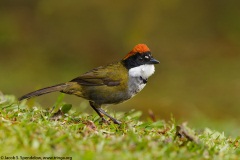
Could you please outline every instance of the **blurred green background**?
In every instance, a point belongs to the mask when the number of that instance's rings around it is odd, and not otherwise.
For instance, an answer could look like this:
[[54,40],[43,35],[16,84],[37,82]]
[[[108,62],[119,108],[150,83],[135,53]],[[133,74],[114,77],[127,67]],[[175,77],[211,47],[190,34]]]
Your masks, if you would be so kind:
[[[146,43],[152,51],[153,56],[162,62],[156,68],[155,75],[149,79],[147,87],[138,95],[126,103],[110,107],[109,109],[115,111],[127,111],[134,108],[142,111],[146,117],[150,108],[159,119],[169,119],[173,115],[178,121],[187,121],[198,128],[202,126],[214,128],[219,128],[228,133],[238,133],[240,130],[238,125],[240,121],[240,12],[240,1],[234,0],[227,1],[223,0],[198,0],[194,1],[188,0],[183,1],[173,0],[166,1],[162,0],[140,1],[135,0],[114,2],[94,0],[90,1],[26,0],[22,1],[12,0],[0,0],[0,90],[5,94],[12,94],[20,96],[30,91],[70,80],[91,69],[123,58],[137,43]],[[35,99],[47,107],[51,107],[60,93],[54,93]],[[84,100],[73,96],[65,96],[64,101],[74,104],[76,110],[82,104],[88,103]]]

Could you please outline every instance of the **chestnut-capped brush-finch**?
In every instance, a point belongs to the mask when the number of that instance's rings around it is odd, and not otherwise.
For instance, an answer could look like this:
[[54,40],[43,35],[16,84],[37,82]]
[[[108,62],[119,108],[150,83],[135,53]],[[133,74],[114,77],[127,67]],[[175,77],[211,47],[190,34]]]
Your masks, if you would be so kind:
[[101,107],[102,105],[113,104],[117,104],[126,101],[134,96],[144,88],[147,82],[149,77],[154,73],[155,69],[154,64],[158,64],[160,62],[153,58],[149,48],[144,44],[138,44],[120,61],[96,68],[68,82],[59,84],[41,89],[27,94],[19,98],[20,101],[26,99],[45,94],[58,91],[64,93],[78,96],[87,99],[92,107],[102,119],[102,120],[106,122],[105,118],[102,116],[104,115],[110,118],[113,122],[117,124],[121,124],[121,122],[112,117],[104,111]]

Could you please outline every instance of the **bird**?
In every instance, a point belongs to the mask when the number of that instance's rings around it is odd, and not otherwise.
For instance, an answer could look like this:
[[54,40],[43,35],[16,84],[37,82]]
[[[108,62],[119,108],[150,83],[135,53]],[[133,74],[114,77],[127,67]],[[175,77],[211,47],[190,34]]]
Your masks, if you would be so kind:
[[24,95],[18,99],[20,101],[45,94],[53,92],[60,92],[71,95],[75,95],[83,98],[89,101],[90,105],[94,110],[99,115],[103,122],[108,122],[104,117],[104,115],[114,122],[116,124],[121,124],[121,121],[116,119],[111,116],[100,107],[112,104],[118,104],[128,100],[135,96],[138,93],[146,86],[149,77],[154,74],[155,70],[155,66],[153,65],[161,63],[153,57],[150,50],[146,44],[137,44],[124,58],[119,61],[111,63],[107,65],[98,67],[91,70],[70,81],[37,90]]

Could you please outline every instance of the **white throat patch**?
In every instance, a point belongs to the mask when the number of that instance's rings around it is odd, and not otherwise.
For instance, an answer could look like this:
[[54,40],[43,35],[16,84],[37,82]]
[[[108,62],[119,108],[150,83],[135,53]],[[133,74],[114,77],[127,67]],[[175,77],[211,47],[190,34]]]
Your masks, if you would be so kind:
[[149,78],[155,71],[155,68],[153,64],[149,65],[150,64],[144,64],[146,65],[141,65],[137,67],[131,68],[129,71],[129,76],[132,77],[140,77],[140,76],[145,79]]
[[131,68],[129,71],[129,77],[128,88],[129,96],[132,97],[142,90],[145,86],[147,82],[147,79],[155,72],[155,68],[154,65],[150,64],[152,65],[147,64],[149,65],[145,64],[147,65],[142,65],[137,67]]

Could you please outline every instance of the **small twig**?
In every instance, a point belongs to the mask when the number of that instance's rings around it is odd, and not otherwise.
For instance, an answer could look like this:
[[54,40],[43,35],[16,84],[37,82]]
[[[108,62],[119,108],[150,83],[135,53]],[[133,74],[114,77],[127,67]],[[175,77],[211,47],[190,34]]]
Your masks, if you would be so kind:
[[155,115],[151,109],[149,109],[148,112],[149,116],[153,122],[156,122],[156,118]]
[[198,144],[199,144],[199,141],[197,137],[188,131],[187,126],[187,122],[186,122],[182,123],[183,124],[177,126],[176,129],[176,136],[180,137],[181,138],[185,137],[188,139],[186,140],[192,141]]

